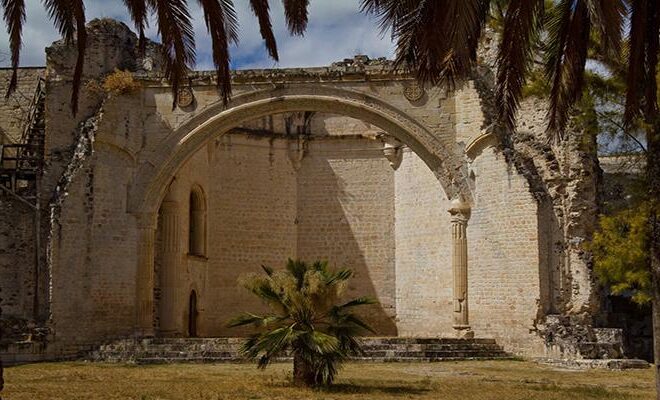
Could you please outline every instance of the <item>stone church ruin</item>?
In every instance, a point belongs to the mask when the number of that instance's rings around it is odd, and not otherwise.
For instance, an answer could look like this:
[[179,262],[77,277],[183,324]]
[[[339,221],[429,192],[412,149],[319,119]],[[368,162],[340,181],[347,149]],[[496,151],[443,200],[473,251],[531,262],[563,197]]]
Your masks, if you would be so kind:
[[[109,20],[92,20],[79,113],[72,117],[69,105],[75,50],[58,41],[47,49],[47,67],[21,69],[18,93],[3,103],[0,124],[3,149],[0,176],[0,293],[2,312],[2,356],[6,363],[85,356],[100,348],[125,349],[145,338],[162,343],[182,337],[231,338],[247,333],[226,328],[226,321],[238,312],[259,307],[236,283],[242,273],[257,272],[262,264],[279,268],[287,258],[328,260],[332,266],[352,268],[357,273],[348,294],[379,299],[365,317],[381,336],[414,340],[444,338],[453,343],[497,343],[496,349],[521,356],[578,359],[623,359],[621,330],[605,327],[599,291],[583,246],[595,224],[598,161],[578,137],[557,148],[544,140],[544,106],[540,100],[528,99],[523,106],[520,131],[511,147],[502,150],[490,126],[493,112],[488,48],[483,51],[480,71],[454,89],[419,86],[409,74],[392,68],[391,62],[359,56],[326,67],[235,71],[232,100],[225,106],[217,93],[214,72],[194,72],[173,108],[171,89],[162,76],[154,42],[140,55],[135,36],[125,25]],[[129,71],[140,87],[128,93],[105,93],[100,82],[115,70]],[[8,83],[9,71],[0,71],[2,85]]]

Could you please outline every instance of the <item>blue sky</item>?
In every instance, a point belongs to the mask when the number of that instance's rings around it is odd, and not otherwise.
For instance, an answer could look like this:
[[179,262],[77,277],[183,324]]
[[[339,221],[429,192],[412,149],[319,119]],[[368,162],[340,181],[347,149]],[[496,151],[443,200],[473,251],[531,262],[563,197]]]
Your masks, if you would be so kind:
[[[276,63],[267,56],[261,40],[256,19],[251,13],[247,0],[234,0],[240,24],[240,44],[232,50],[232,67],[237,69],[328,65],[333,62],[359,54],[366,54],[372,57],[393,57],[393,45],[388,35],[382,36],[376,22],[373,18],[359,13],[359,0],[311,0],[310,21],[306,35],[302,37],[289,37],[284,23],[281,1],[271,0],[273,23],[280,54],[280,62]],[[44,65],[45,61],[44,49],[59,36],[49,20],[40,0],[27,0],[27,19],[24,31],[24,44],[21,60],[22,66],[33,66]],[[213,69],[209,53],[211,48],[210,40],[206,32],[201,12],[195,0],[188,0],[193,15],[196,35],[198,59],[197,69]],[[127,13],[121,0],[86,0],[87,20],[97,17],[112,17],[126,22],[132,27],[127,18]],[[0,59],[5,67],[8,63],[8,42],[5,28],[0,35]],[[158,40],[154,23],[148,33],[153,40]]]

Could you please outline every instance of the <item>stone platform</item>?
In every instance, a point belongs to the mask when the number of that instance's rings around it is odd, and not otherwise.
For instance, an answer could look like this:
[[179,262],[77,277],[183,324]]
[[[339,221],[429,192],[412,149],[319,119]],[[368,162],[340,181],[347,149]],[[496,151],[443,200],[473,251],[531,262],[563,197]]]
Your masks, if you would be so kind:
[[[124,340],[104,345],[90,355],[93,361],[126,362],[134,362],[140,364],[184,363],[223,363],[244,361],[239,351],[244,339],[240,338],[153,338],[155,339]],[[355,361],[374,362],[431,362],[465,360],[505,359],[512,358],[492,339],[454,339],[432,338],[365,338],[361,339],[365,353],[364,357],[356,357]],[[281,361],[288,361],[285,356]]]

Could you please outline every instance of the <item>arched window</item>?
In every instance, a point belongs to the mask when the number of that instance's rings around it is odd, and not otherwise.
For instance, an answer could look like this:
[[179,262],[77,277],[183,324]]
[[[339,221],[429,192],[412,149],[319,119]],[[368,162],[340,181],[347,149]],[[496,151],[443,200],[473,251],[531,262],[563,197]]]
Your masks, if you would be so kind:
[[190,195],[189,206],[189,255],[206,256],[206,204],[204,195],[200,187],[194,187],[191,191]]

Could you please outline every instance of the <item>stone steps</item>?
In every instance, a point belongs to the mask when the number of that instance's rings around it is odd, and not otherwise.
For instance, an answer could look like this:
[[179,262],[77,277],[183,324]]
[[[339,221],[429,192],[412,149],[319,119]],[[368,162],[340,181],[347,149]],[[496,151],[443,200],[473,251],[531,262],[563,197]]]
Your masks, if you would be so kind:
[[[156,338],[140,340],[125,340],[100,346],[90,357],[95,361],[128,361],[144,364],[183,363],[219,363],[244,361],[239,352],[244,339],[240,338]],[[487,359],[505,359],[511,357],[492,339],[467,339],[419,338],[364,338],[360,340],[363,345],[364,355],[353,359],[357,361],[372,362],[426,362]],[[284,357],[277,361],[288,361],[291,357]]]

